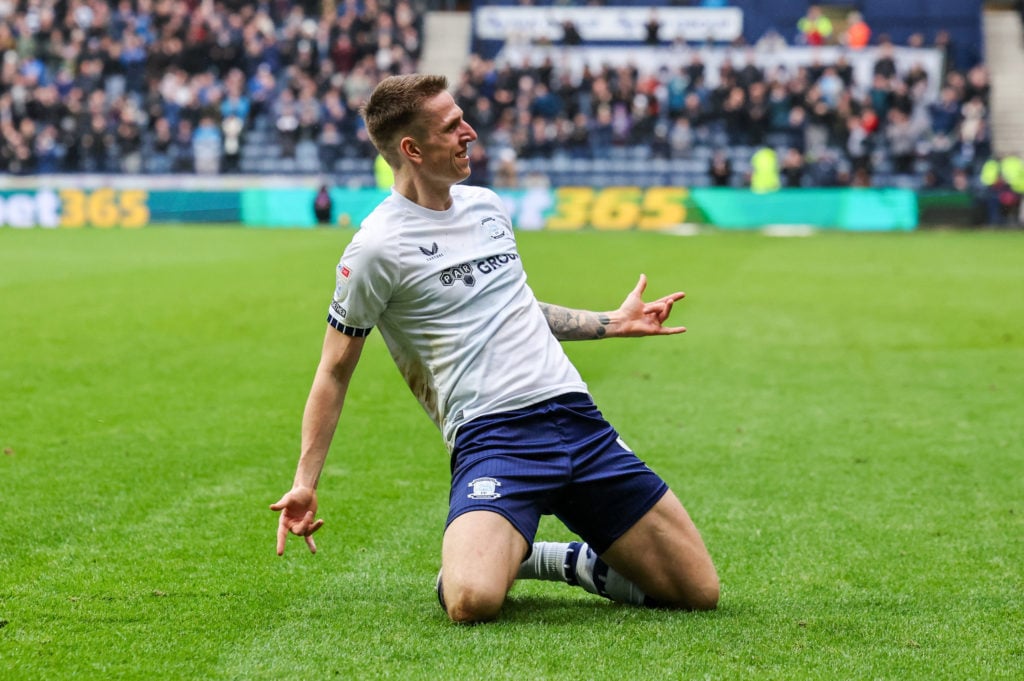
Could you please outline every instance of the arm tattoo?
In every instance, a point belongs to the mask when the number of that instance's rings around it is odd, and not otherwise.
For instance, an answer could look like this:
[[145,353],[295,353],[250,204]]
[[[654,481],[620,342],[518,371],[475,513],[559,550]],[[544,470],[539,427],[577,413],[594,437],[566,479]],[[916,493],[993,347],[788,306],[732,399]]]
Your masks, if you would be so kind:
[[540,302],[541,309],[554,336],[559,340],[579,340],[600,339],[607,335],[611,319],[607,314],[588,311],[576,310]]

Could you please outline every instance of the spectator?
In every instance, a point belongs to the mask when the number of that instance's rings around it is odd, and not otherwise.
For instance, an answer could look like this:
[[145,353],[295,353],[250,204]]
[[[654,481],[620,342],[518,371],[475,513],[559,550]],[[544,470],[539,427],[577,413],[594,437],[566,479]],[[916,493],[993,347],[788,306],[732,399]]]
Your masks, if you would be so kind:
[[546,84],[542,83],[537,83],[534,87],[531,94],[532,102],[530,105],[530,112],[533,116],[545,119],[547,121],[552,121],[558,117],[563,111],[563,104],[558,95],[552,92]]
[[768,54],[777,53],[785,50],[788,46],[784,37],[775,28],[768,28],[765,32],[757,41],[754,46],[757,53],[762,54]]
[[235,173],[241,170],[241,157],[242,143],[245,125],[243,119],[233,114],[223,118],[221,124],[223,142],[222,157],[223,164],[221,169],[225,173]]
[[53,174],[61,171],[66,151],[60,140],[56,128],[52,125],[45,125],[35,138],[32,151],[35,161],[34,173],[43,174]]
[[582,44],[583,40],[574,22],[567,19],[562,24],[563,35],[562,38],[562,44],[566,46],[577,46]]
[[850,183],[847,174],[843,168],[838,154],[831,147],[820,149],[806,164],[806,173],[803,177],[804,186],[827,187],[841,186]]
[[661,23],[658,17],[656,9],[652,7],[647,21],[644,26],[645,33],[644,44],[650,46],[655,46],[660,45],[661,41],[660,37]]
[[323,225],[330,224],[332,215],[333,203],[327,184],[322,184],[314,197],[313,210],[317,223]]
[[194,132],[192,139],[194,165],[196,174],[215,174],[219,172],[222,154],[222,135],[220,129],[213,118],[209,116],[203,116]]
[[968,71],[966,77],[966,82],[963,95],[964,100],[968,100],[976,98],[980,100],[982,104],[988,106],[991,86],[990,85],[987,68],[981,65],[977,65]]
[[847,25],[845,30],[841,39],[841,43],[845,46],[853,50],[860,50],[866,47],[870,43],[871,30],[861,13],[857,11],[851,11],[847,17]]
[[778,190],[781,184],[777,154],[771,147],[761,147],[755,151],[751,159],[751,167],[750,188],[756,193],[765,193]]
[[120,165],[114,169],[127,174],[137,174],[143,171],[143,145],[142,132],[134,106],[127,106],[122,112],[115,131],[117,156]]
[[750,143],[750,136],[749,132],[750,120],[748,115],[746,94],[743,88],[736,86],[729,89],[725,99],[720,108],[725,130],[731,144],[745,145]]
[[799,20],[797,24],[799,42],[804,45],[817,46],[826,44],[832,36],[833,30],[832,22],[823,14],[819,5],[811,4],[808,8],[806,15]]
[[955,89],[947,85],[940,90],[939,99],[928,106],[928,110],[932,130],[937,134],[948,136],[953,135],[961,119],[960,105]]
[[750,144],[761,145],[764,141],[770,126],[770,109],[767,97],[767,85],[762,82],[755,82],[750,85],[747,107],[747,117],[748,121],[747,134]]
[[597,109],[595,118],[591,126],[589,137],[591,149],[591,157],[596,158],[602,158],[607,156],[608,150],[613,146],[614,134],[612,120],[612,109],[610,104],[602,104]]
[[806,169],[803,155],[797,148],[791,147],[786,150],[780,169],[781,185],[787,188],[798,188],[803,186],[803,180]]
[[987,110],[980,98],[975,97],[961,105],[961,116],[959,146],[959,153],[964,162],[968,163],[977,162],[990,155],[991,144],[987,122]]
[[160,117],[153,123],[153,132],[150,138],[148,158],[148,171],[156,173],[171,173],[173,162],[173,151],[174,139],[171,127],[167,118]]
[[494,175],[494,186],[501,188],[514,188],[518,186],[518,173],[515,152],[509,148],[503,148],[498,155],[498,165]]
[[732,176],[733,172],[731,162],[727,154],[723,150],[719,150],[714,153],[709,163],[708,174],[711,185],[717,187],[728,187],[732,185]]
[[278,143],[281,149],[282,156],[289,159],[294,158],[300,133],[300,126],[299,109],[295,99],[294,91],[286,86],[274,102],[272,107],[274,122],[274,126],[278,133]]
[[829,107],[834,109],[837,106],[842,95],[847,89],[834,66],[827,66],[816,84],[820,92],[820,96]]
[[375,158],[374,165],[375,182],[378,189],[383,189],[390,190],[394,182],[394,175],[390,166],[384,158],[378,153]]
[[251,102],[245,91],[244,75],[237,67],[229,70],[223,84],[226,94],[221,101],[219,114],[221,118],[235,117],[241,121],[244,127],[248,128],[250,123]]
[[673,120],[667,134],[669,150],[669,156],[672,158],[686,158],[690,156],[695,144],[695,139],[693,131],[690,126],[689,120],[683,117],[680,117]]
[[894,47],[887,36],[880,39],[878,51],[878,55],[873,66],[873,73],[875,77],[880,77],[885,81],[889,81],[897,75]]
[[1024,162],[1018,156],[1009,155],[986,160],[981,169],[980,182],[985,188],[988,224],[998,226],[1016,223],[1020,209],[1021,195],[1024,191]]
[[785,134],[784,134],[786,146],[790,146],[795,147],[804,152],[807,148],[808,119],[807,111],[802,105],[796,105],[790,109],[786,124]]
[[768,112],[768,130],[778,132],[788,129],[792,102],[788,90],[783,82],[776,80],[770,85],[767,104]]
[[195,171],[195,162],[193,147],[193,126],[190,120],[182,119],[177,124],[171,153],[172,159],[171,173],[191,173]]
[[322,126],[317,145],[319,160],[322,168],[327,171],[331,171],[341,157],[344,143],[344,138],[333,121],[327,120]]
[[469,153],[470,159],[470,173],[464,184],[476,186],[490,187],[492,183],[489,166],[489,157],[486,148],[482,142],[478,141],[471,145]]
[[911,174],[914,170],[914,164],[918,143],[921,138],[921,132],[913,120],[902,109],[894,108],[888,112],[888,119],[885,131],[885,137],[893,163],[894,172],[901,174]]
[[854,172],[861,170],[870,171],[870,135],[861,116],[853,115],[846,120],[848,130],[846,146],[847,157],[850,162]]
[[933,41],[933,47],[939,50],[943,56],[943,65],[942,70],[944,78],[950,71],[956,69],[955,56],[955,51],[950,33],[946,30],[941,30],[937,32]]

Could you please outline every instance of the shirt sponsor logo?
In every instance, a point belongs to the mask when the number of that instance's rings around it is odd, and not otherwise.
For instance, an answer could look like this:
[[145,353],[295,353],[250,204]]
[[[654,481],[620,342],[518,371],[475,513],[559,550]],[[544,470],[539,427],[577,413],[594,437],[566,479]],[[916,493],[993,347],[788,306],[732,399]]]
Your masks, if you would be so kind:
[[434,241],[429,249],[423,246],[419,246],[419,250],[423,253],[424,256],[427,256],[427,260],[433,260],[441,257],[444,255],[439,250],[438,244]]
[[507,264],[518,259],[518,255],[514,253],[507,253],[481,259],[474,262],[477,270],[483,274],[488,274],[493,272]]
[[331,309],[340,317],[344,319],[347,315],[347,310],[337,301],[333,301],[331,305]]
[[509,263],[520,259],[517,253],[504,253],[447,268],[440,273],[439,279],[443,286],[449,287],[454,285],[456,281],[460,281],[467,287],[475,287],[476,279],[474,268],[481,274],[490,274],[500,269]]
[[474,287],[476,280],[472,268],[469,264],[464,263],[444,270],[439,274],[439,279],[443,286],[449,287],[454,285],[456,281],[461,281],[466,287]]

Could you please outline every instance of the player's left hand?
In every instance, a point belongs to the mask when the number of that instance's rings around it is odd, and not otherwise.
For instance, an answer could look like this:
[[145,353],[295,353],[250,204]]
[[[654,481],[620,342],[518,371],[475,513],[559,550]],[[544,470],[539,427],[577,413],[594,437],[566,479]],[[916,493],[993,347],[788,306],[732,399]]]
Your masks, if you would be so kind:
[[670,315],[674,303],[686,295],[682,292],[676,292],[647,303],[642,300],[647,283],[646,275],[641,273],[638,283],[626,298],[615,315],[620,318],[619,331],[616,335],[627,336],[666,335],[686,332],[686,326],[668,327],[663,324]]
[[317,505],[316,490],[304,487],[296,487],[289,491],[277,502],[269,507],[272,511],[281,511],[277,535],[277,554],[282,556],[285,549],[286,540],[289,532],[303,537],[311,553],[316,553],[316,546],[312,536],[325,522],[321,519],[315,519]]

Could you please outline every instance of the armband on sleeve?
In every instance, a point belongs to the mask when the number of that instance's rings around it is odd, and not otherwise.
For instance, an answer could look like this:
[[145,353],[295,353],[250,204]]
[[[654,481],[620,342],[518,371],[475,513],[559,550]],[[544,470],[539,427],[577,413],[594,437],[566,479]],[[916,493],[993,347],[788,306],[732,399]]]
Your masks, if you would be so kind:
[[330,315],[328,315],[327,320],[329,325],[345,335],[356,337],[367,337],[372,330],[372,328],[359,328],[348,326],[340,322]]

